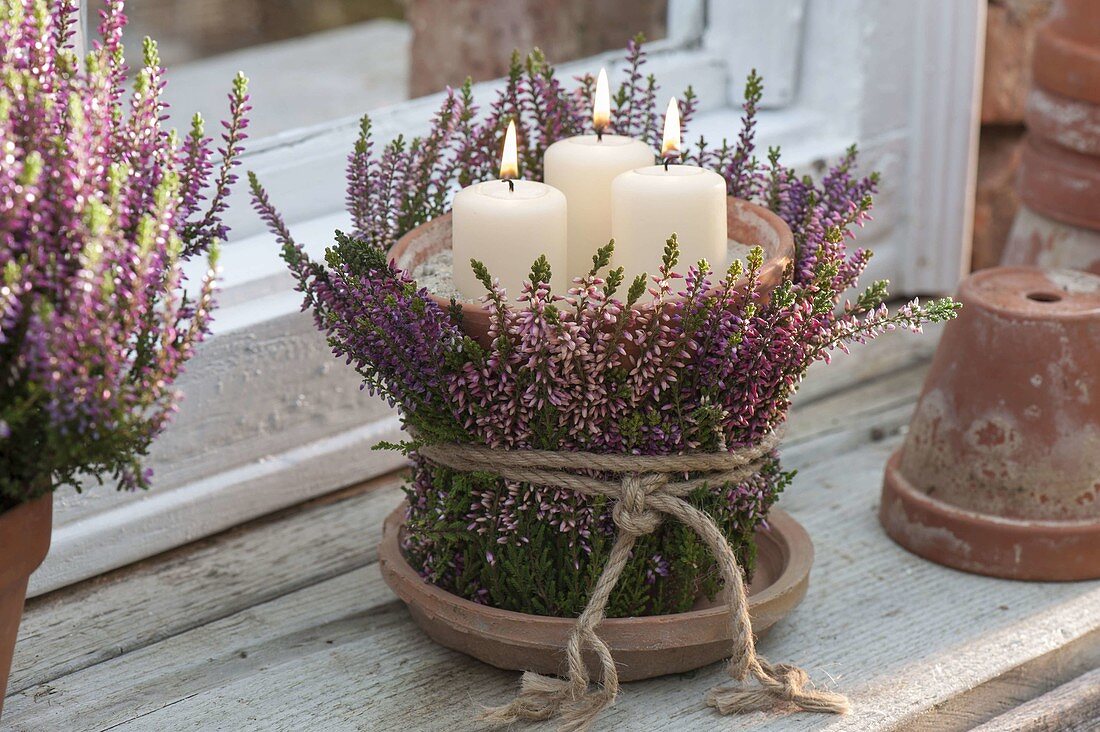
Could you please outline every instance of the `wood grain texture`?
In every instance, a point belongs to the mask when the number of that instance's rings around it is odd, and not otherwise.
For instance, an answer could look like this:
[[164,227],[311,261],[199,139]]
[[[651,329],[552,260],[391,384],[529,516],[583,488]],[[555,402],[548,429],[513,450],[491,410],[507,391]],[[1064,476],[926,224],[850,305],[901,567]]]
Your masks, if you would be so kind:
[[[300,729],[320,725],[332,730],[467,729],[475,703],[501,701],[514,690],[516,678],[434,645],[413,627],[405,611],[379,582],[375,567],[368,566],[231,615],[10,697],[6,721],[16,730],[49,729]],[[783,503],[808,526],[817,543],[818,561],[807,600],[763,642],[761,651],[773,660],[791,660],[811,669],[818,680],[852,694],[856,709],[848,718],[751,715],[737,721],[747,729],[885,729],[1026,661],[1078,638],[1100,624],[1100,583],[1058,584],[1015,583],[967,575],[924,562],[893,545],[878,528],[873,509],[884,457],[898,442],[893,438],[829,457],[818,455],[803,471]],[[730,724],[699,704],[704,690],[722,679],[721,668],[712,667],[697,673],[628,685],[620,702],[601,722],[601,729],[728,729]]]
[[996,717],[1007,714],[1019,706],[1095,669],[1100,669],[1100,627],[1052,651],[1026,662],[1004,674],[979,685],[924,713],[909,721],[907,729],[917,732],[965,732]]
[[1096,669],[1020,706],[1016,709],[975,728],[974,732],[1090,732],[1100,728],[1100,669]]
[[[382,583],[373,559],[381,518],[400,498],[397,479],[385,479],[370,487],[298,508],[36,601],[28,608],[4,721],[12,730],[156,730],[470,730],[476,705],[504,701],[515,691],[518,675],[493,669],[433,643],[414,627],[404,608]],[[798,662],[821,684],[851,694],[855,711],[846,717],[750,715],[731,721],[702,706],[703,692],[724,677],[718,664],[694,673],[626,685],[619,703],[600,720],[597,729],[707,730],[750,729],[929,729],[935,713],[985,687],[991,698],[1008,693],[1006,683],[1031,665],[1036,675],[1086,662],[1100,623],[1100,583],[1018,583],[964,574],[925,562],[891,543],[876,521],[884,458],[897,446],[921,380],[924,355],[911,366],[864,373],[861,382],[803,399],[794,412],[784,450],[786,463],[801,470],[780,504],[807,527],[816,545],[817,559],[806,600],[763,640],[760,650],[769,660]],[[984,720],[1003,710],[988,706]]]
[[381,533],[381,517],[401,500],[401,477],[390,476],[367,485],[351,499],[320,501],[303,510],[292,511],[191,545],[134,566],[29,602],[24,616],[8,693],[21,691],[277,597],[374,562]]
[[[9,691],[21,691],[283,594],[373,561],[382,518],[397,500],[399,478],[382,478],[367,487],[378,495],[368,500],[311,503],[301,508],[301,517],[292,512],[210,539],[29,603]],[[843,450],[895,431],[906,422],[932,349],[935,338],[911,338],[897,334],[858,348],[839,371],[850,376],[833,376],[826,386],[800,391],[784,444],[785,459],[793,468],[808,465],[816,455]],[[185,588],[188,601],[181,604],[175,594]],[[153,628],[144,620],[151,616],[159,620]]]
[[395,410],[360,390],[359,376],[331,357],[330,349],[307,315],[299,313],[269,320],[262,325],[213,338],[199,351],[179,385],[186,395],[179,413],[152,452],[155,488],[149,493],[128,493],[97,487],[80,494],[64,490],[56,497],[53,548],[42,569],[32,578],[31,595],[36,595],[152,555],[267,513],[393,470],[402,460],[392,453],[372,452],[369,447],[380,439],[397,439],[400,429]]

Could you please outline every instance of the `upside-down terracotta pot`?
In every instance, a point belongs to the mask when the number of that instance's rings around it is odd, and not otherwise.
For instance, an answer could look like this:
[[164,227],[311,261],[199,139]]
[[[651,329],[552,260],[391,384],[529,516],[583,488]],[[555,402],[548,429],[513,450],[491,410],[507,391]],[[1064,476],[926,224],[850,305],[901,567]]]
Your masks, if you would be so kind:
[[1001,264],[1064,267],[1100,273],[1100,4],[1094,0],[1059,0],[1038,33],[1032,67],[1034,86],[1029,94],[1025,116],[1028,132],[1022,151],[1018,183],[1022,205],[1006,243]]
[[23,609],[29,577],[44,559],[49,549],[52,526],[52,495],[48,494],[40,498],[0,513],[0,715],[2,715],[3,705],[19,625]]
[[1047,21],[1038,29],[1033,59],[1033,80],[1038,86],[1063,96],[1100,104],[1100,4],[1093,0],[1056,0]]
[[[502,669],[562,674],[566,667],[564,650],[577,619],[532,615],[490,607],[461,598],[423,580],[404,558],[400,539],[407,508],[403,503],[386,519],[378,557],[384,580],[406,605],[418,626],[437,643]],[[599,636],[608,644],[618,666],[620,681],[631,681],[693,670],[729,657],[733,642],[728,606],[703,601],[691,612],[668,615],[604,619],[598,627]],[[787,614],[805,597],[814,548],[805,529],[786,513],[773,508],[768,517],[768,529],[757,529],[757,563],[749,590],[749,607],[753,634],[760,636]],[[600,667],[595,655],[585,655],[591,675],[598,679]]]
[[[795,250],[793,235],[788,225],[778,216],[766,208],[731,196],[727,201],[727,231],[731,246],[760,246],[764,253],[764,264],[760,274],[762,292],[769,293],[781,282],[784,271],[793,261]],[[451,217],[449,212],[426,223],[402,236],[389,252],[389,256],[400,269],[410,272],[438,252],[450,249],[452,232]],[[489,316],[480,303],[462,303],[464,331],[484,346],[491,345],[488,338]],[[444,308],[449,307],[449,300],[433,294],[431,298]]]
[[961,283],[958,298],[963,305],[958,318],[946,326],[902,447],[890,459],[886,469],[880,518],[890,537],[912,552],[945,565],[987,575],[1028,580],[1073,580],[1100,577],[1100,277],[1076,271],[1001,267],[976,272]]
[[1006,266],[1035,266],[1047,269],[1073,269],[1100,275],[1100,230],[1076,226],[1056,220],[1032,210],[1028,205],[1024,204],[1017,211],[1000,263]]

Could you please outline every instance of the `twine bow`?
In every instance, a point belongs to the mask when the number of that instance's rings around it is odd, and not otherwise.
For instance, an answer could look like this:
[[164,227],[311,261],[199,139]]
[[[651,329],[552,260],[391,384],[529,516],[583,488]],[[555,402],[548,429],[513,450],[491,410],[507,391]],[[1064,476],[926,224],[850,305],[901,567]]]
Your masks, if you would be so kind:
[[[737,684],[711,689],[706,703],[724,714],[792,706],[803,711],[845,713],[849,702],[843,695],[807,688],[810,679],[802,669],[786,664],[773,665],[756,654],[745,585],[734,551],[712,518],[683,499],[701,486],[741,482],[759,471],[779,440],[774,432],[754,446],[722,452],[656,456],[497,449],[474,445],[452,444],[424,445],[417,452],[431,463],[464,472],[488,472],[508,480],[566,489],[588,496],[604,496],[615,500],[612,515],[618,531],[606,564],[565,648],[569,673],[565,680],[525,671],[517,698],[505,706],[486,709],[481,719],[496,727],[522,720],[561,719],[560,732],[586,732],[601,711],[615,702],[619,687],[616,666],[609,647],[595,632],[604,617],[608,600],[625,567],[637,538],[654,532],[667,515],[693,529],[713,554],[724,582],[733,640],[728,672]],[[601,684],[593,689],[582,653],[586,646],[596,654],[601,668]],[[619,481],[609,481],[578,474],[578,469],[619,473]],[[676,474],[701,473],[701,477],[673,481]]]

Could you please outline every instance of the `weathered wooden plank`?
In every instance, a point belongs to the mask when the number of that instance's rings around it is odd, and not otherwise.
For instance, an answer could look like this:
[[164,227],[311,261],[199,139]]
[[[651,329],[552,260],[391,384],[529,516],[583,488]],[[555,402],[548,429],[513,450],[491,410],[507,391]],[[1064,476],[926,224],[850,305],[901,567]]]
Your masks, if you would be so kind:
[[905,728],[914,732],[965,732],[980,724],[1007,713],[1019,706],[1095,669],[1100,669],[1100,627],[1072,642],[1023,664],[996,678],[982,684],[908,721]]
[[1100,669],[1095,669],[1007,713],[976,728],[973,732],[1093,732],[1100,727]]
[[[503,701],[515,687],[515,675],[496,671],[435,646],[414,629],[404,610],[392,601],[368,567],[187,632],[10,698],[6,712],[15,729],[236,729],[262,726],[266,729],[467,729],[474,703]],[[1027,661],[1073,642],[1100,625],[1100,583],[1016,583],[962,574],[923,561],[892,544],[878,528],[875,512],[883,462],[896,437],[808,465],[782,502],[806,525],[817,544],[818,558],[809,593],[803,604],[762,642],[761,651],[771,659],[795,661],[811,669],[816,678],[852,694],[856,710],[848,717],[748,715],[736,723],[743,729],[885,729]],[[721,679],[721,669],[712,667],[697,673],[628,685],[620,703],[601,721],[600,729],[728,729],[731,724],[700,705],[702,692]]]
[[886,375],[918,367],[926,366],[934,354],[943,329],[942,324],[929,324],[922,335],[916,335],[906,332],[893,332],[885,334],[867,343],[853,346],[850,353],[834,352],[830,363],[818,362],[811,366],[794,399],[795,405],[806,405],[812,402],[861,385]]
[[345,644],[369,634],[383,632],[398,618],[397,602],[382,583],[376,566],[370,565],[292,593],[272,603],[262,604],[205,625],[201,633],[187,632],[11,697],[4,719],[15,730],[66,729],[105,729],[127,720],[140,720],[143,715],[263,669],[269,670],[286,665],[296,667],[301,659],[320,653],[326,658]]
[[[788,454],[798,446],[828,435],[849,435],[860,443],[865,442],[880,434],[883,429],[895,431],[902,425],[885,415],[899,409],[903,414],[903,422],[907,423],[924,378],[925,369],[923,365],[867,380],[849,389],[824,396],[804,404],[794,404],[788,419],[784,441]],[[874,435],[862,426],[879,428]]]
[[312,502],[307,508],[287,511],[238,529],[209,538],[74,587],[30,601],[21,626],[8,693],[17,692],[274,598],[373,562],[380,537],[380,518],[400,500],[400,476],[389,476],[349,492]]

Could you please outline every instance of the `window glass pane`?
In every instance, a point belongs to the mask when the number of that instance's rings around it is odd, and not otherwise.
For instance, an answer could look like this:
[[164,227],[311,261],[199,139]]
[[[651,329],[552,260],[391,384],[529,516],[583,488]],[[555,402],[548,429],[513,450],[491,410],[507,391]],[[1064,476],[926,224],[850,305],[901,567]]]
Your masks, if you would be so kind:
[[537,46],[555,63],[577,59],[603,51],[623,48],[627,40],[640,31],[650,40],[662,39],[666,33],[667,0],[408,0],[406,14],[413,31],[410,89],[414,97],[440,90],[446,85],[459,85],[468,74],[476,81],[505,76],[513,48],[525,52]]
[[[638,31],[653,41],[666,35],[667,0],[365,0],[127,0],[127,45],[132,64],[139,58],[141,39],[148,35],[158,40],[162,61],[170,69],[167,97],[172,106],[171,124],[183,128],[195,110],[211,121],[224,115],[225,95],[234,72],[242,69],[250,78],[255,109],[252,133],[254,138],[346,117],[460,84],[468,74],[478,81],[505,75],[513,48],[525,52],[538,45],[556,63],[622,47]],[[91,0],[95,9],[103,0]]]
[[401,0],[127,0],[126,10],[130,23],[128,35],[133,43],[148,35],[158,39],[165,64],[174,65],[263,44],[290,39],[379,19],[402,20],[403,12]]

